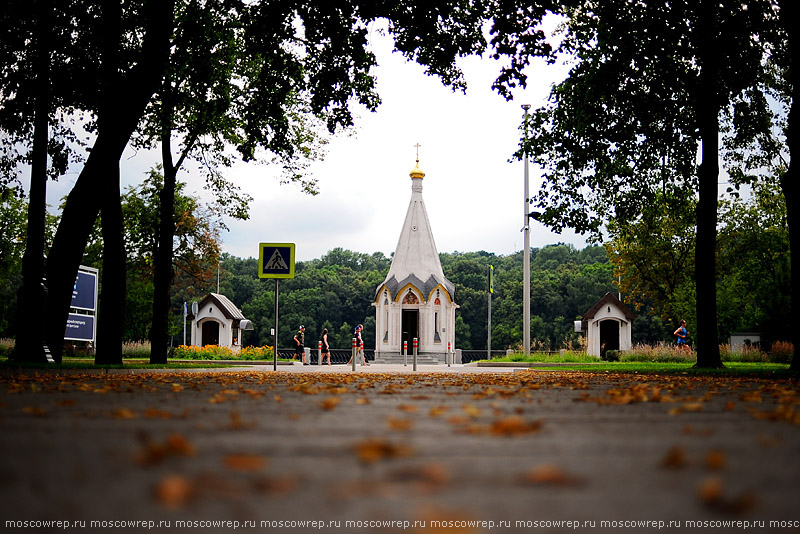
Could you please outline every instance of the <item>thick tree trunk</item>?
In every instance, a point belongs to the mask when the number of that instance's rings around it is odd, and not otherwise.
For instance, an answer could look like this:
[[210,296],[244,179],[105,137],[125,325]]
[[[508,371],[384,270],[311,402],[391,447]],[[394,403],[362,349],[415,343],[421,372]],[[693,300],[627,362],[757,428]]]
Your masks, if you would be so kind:
[[122,364],[122,350],[123,328],[126,288],[126,271],[125,264],[126,256],[124,247],[123,228],[119,186],[119,168],[118,163],[115,169],[110,169],[104,185],[103,198],[103,207],[101,211],[103,246],[103,276],[102,291],[100,296],[97,331],[97,348],[95,364]]
[[47,290],[44,281],[45,268],[44,259],[44,241],[46,206],[47,168],[47,153],[50,107],[50,28],[54,5],[53,0],[40,0],[37,4],[37,29],[36,86],[33,146],[32,150],[31,181],[28,210],[26,247],[22,265],[22,285],[18,291],[17,308],[17,333],[13,358],[18,361],[35,362],[52,362],[41,325],[36,319],[43,317]]
[[[109,165],[106,178],[98,192],[101,199],[101,229],[103,241],[102,280],[97,325],[97,350],[94,362],[100,364],[122,364],[122,328],[125,291],[125,262],[119,186],[120,173],[118,160],[113,166]],[[122,6],[118,3],[110,2],[104,5],[104,47],[103,56],[104,62],[102,88],[103,102],[98,123],[98,129],[100,133],[109,128],[109,119],[116,104],[114,91],[120,84],[119,38],[122,32]]]
[[697,322],[696,329],[697,367],[713,368],[722,367],[719,348],[717,325],[716,274],[716,241],[719,159],[719,125],[718,121],[719,101],[717,90],[719,67],[717,45],[716,10],[712,1],[705,0],[700,4],[699,31],[701,36],[699,49],[701,72],[697,107],[702,149],[702,161],[699,171],[699,196],[697,210],[697,233],[695,266],[696,272],[696,298]]
[[[791,263],[791,314],[794,318],[800,309],[800,262],[794,252],[800,251],[800,230],[797,226],[797,183],[798,165],[795,160],[800,158],[800,118],[797,106],[800,96],[800,45],[798,41],[797,22],[798,9],[796,0],[780,0],[780,16],[787,35],[790,62],[789,69],[789,76],[792,89],[792,101],[788,119],[787,136],[787,141],[790,157],[790,164],[781,181],[781,185],[786,203],[790,241]],[[797,356],[798,347],[800,347],[800,331],[794,328],[792,341],[795,348],[791,363],[791,369],[796,372],[800,371],[800,360]]]
[[[97,192],[103,190],[103,182],[108,179],[108,169],[118,168],[120,157],[161,79],[168,54],[173,18],[174,0],[151,0],[146,3],[147,23],[141,57],[137,65],[121,83],[114,95],[119,105],[107,107],[100,119],[104,123],[87,161],[67,199],[60,223],[48,258],[47,269],[48,290],[46,316],[47,342],[55,358],[60,360],[63,349],[63,337],[70,304],[73,285],[90,232],[99,210]],[[110,179],[118,179],[118,175],[113,175]]]
[[[177,170],[172,160],[170,139],[171,131],[168,125],[172,115],[169,111],[165,111],[164,124],[165,132],[162,136],[162,160],[164,175],[163,187],[160,193],[159,220],[159,236],[157,249],[155,257],[153,306],[153,321],[151,333],[151,363],[167,363],[168,343],[168,332],[170,301],[170,291],[173,274],[173,239],[175,230],[174,209]],[[165,102],[165,109],[169,107]]]

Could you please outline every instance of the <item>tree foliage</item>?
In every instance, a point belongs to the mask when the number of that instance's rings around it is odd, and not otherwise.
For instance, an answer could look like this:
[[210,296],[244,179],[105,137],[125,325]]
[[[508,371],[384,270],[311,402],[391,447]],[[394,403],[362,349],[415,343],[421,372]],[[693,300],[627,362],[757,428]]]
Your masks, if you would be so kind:
[[[718,283],[716,289],[719,306],[718,338],[724,341],[734,332],[760,332],[766,348],[773,342],[790,340],[792,335],[790,316],[789,236],[785,202],[775,181],[756,182],[750,194],[720,202],[720,221],[716,251]],[[627,303],[635,310],[645,315],[650,315],[667,324],[677,325],[682,318],[687,320],[690,332],[696,332],[694,258],[693,203],[676,203],[663,199],[659,203],[651,205],[636,220],[623,223],[618,220],[609,225],[610,240],[605,245],[620,281],[620,287]]]
[[[376,65],[366,39],[368,23],[387,18],[397,49],[451,86],[464,89],[463,78],[456,62],[458,57],[487,51],[506,61],[494,86],[508,97],[510,86],[526,83],[523,69],[534,55],[547,55],[550,50],[541,32],[533,30],[549,6],[549,1],[522,10],[496,0],[437,0],[421,6],[414,2],[238,2],[177,2],[173,0],[122,3],[73,0],[67,11],[70,15],[54,20],[53,34],[74,39],[59,51],[53,86],[75,78],[86,91],[78,91],[51,110],[72,109],[89,113],[97,134],[90,154],[67,201],[59,229],[50,250],[46,315],[47,342],[58,361],[69,302],[69,289],[99,210],[103,210],[104,257],[107,295],[101,295],[101,304],[122,297],[124,272],[120,214],[117,204],[120,156],[161,86],[160,103],[172,105],[172,82],[184,74],[198,74],[192,89],[203,89],[194,96],[210,101],[212,106],[227,104],[214,82],[225,79],[231,65],[245,66],[232,84],[247,98],[238,115],[243,119],[234,144],[245,160],[252,159],[259,146],[290,159],[304,127],[293,112],[297,102],[306,103],[311,114],[324,119],[330,132],[353,123],[349,105],[358,101],[372,111],[379,101],[371,68]],[[22,28],[0,53],[9,62],[0,92],[6,97],[13,95],[23,67],[31,62],[29,50],[38,48],[35,34]],[[112,353],[119,341],[118,324],[110,308],[99,325],[98,336]],[[219,55],[204,64],[191,61],[205,56],[208,34],[220,39]],[[10,16],[0,20],[5,28],[15,30],[15,16],[25,19],[23,5],[15,2]],[[173,125],[161,121],[162,142],[167,140]],[[170,69],[169,54],[178,61]]]
[[[626,220],[635,218],[660,197],[676,198],[697,195],[696,245],[697,319],[699,323],[698,367],[721,366],[716,335],[717,327],[715,256],[720,120],[742,137],[753,136],[770,121],[732,121],[746,100],[750,111],[767,118],[766,99],[752,98],[762,87],[765,60],[779,20],[771,0],[751,2],[632,2],[617,0],[577,2],[566,10],[565,34],[559,51],[573,59],[574,65],[567,79],[552,89],[550,103],[530,115],[521,151],[531,154],[545,171],[545,184],[531,200],[541,208],[536,217],[557,230],[568,227],[600,237],[604,224],[611,218]],[[699,149],[701,164],[696,164]]]

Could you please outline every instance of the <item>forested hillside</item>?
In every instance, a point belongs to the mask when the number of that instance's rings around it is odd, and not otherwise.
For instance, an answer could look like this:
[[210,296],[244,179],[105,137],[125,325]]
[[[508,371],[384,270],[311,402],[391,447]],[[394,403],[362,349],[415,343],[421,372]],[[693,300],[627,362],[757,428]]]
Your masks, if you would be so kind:
[[[375,291],[384,279],[392,260],[379,253],[370,255],[336,248],[317,260],[297,263],[295,279],[281,281],[279,287],[280,344],[287,347],[295,330],[301,323],[306,326],[307,344],[313,344],[324,327],[328,329],[332,347],[348,347],[354,325],[361,323],[365,325],[365,340],[370,347],[374,345],[375,312],[371,305]],[[582,250],[561,244],[532,250],[531,262],[532,312],[532,336],[542,348],[556,349],[579,342],[579,335],[573,332],[573,322],[607,292],[616,290],[613,284],[613,269],[602,247],[588,247]],[[503,256],[482,252],[439,254],[445,274],[456,286],[456,300],[460,307],[456,315],[456,346],[463,349],[484,349],[487,342],[487,275],[489,265],[493,265],[495,276],[492,300],[493,320],[492,347],[497,348],[514,347],[522,338],[522,254]],[[244,342],[252,345],[272,344],[270,330],[274,324],[274,282],[257,279],[257,258],[244,259],[223,255],[221,262],[220,291],[233,300],[256,325],[256,331],[245,333]]]

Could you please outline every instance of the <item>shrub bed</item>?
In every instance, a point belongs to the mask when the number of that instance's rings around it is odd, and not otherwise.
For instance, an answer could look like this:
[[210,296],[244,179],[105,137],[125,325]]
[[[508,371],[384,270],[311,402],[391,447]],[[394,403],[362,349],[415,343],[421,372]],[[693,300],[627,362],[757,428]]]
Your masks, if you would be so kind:
[[243,347],[238,353],[227,347],[223,347],[214,345],[209,345],[202,347],[181,345],[171,351],[170,358],[176,359],[193,360],[246,360],[250,361],[259,360],[267,360],[273,358],[273,348],[270,346],[256,347]]

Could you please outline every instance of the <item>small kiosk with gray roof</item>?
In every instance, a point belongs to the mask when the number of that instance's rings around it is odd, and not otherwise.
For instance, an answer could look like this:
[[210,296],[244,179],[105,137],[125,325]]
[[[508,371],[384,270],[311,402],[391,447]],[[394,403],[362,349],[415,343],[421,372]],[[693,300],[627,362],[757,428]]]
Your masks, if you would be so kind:
[[621,351],[632,350],[631,324],[635,316],[618,298],[611,293],[607,293],[604,297],[599,300],[591,309],[584,314],[581,323],[581,330],[586,332],[586,348],[588,355],[605,358],[605,353],[610,350]]
[[237,352],[242,348],[242,331],[253,329],[252,323],[244,317],[241,311],[223,294],[211,293],[199,302],[196,315],[192,316],[191,329],[191,345],[200,346],[214,345],[228,347]]

